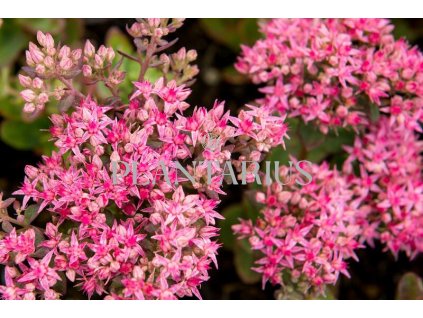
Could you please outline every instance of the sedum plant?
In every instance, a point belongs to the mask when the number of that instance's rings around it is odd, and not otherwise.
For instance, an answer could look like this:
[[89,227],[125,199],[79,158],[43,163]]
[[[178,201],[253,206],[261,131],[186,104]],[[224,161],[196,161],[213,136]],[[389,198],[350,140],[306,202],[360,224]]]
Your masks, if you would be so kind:
[[[0,296],[5,299],[55,299],[72,297],[76,290],[89,298],[122,299],[174,299],[194,296],[201,299],[201,284],[209,279],[209,270],[217,265],[219,229],[232,231],[240,239],[236,244],[225,235],[220,240],[234,248],[238,273],[251,283],[250,267],[260,275],[264,289],[267,282],[277,286],[276,298],[319,298],[339,281],[340,275],[349,276],[348,260],[358,260],[357,251],[378,241],[395,256],[404,252],[411,260],[423,250],[423,215],[422,142],[418,140],[422,118],[422,53],[404,40],[394,40],[390,21],[382,19],[275,19],[260,23],[264,37],[250,47],[244,46],[235,67],[258,85],[263,96],[232,116],[222,101],[216,101],[210,108],[189,105],[191,87],[199,70],[194,63],[198,54],[185,48],[170,52],[176,41],[168,37],[183,25],[183,19],[138,19],[126,29],[135,47],[112,41],[97,48],[88,40],[80,49],[58,43],[50,33],[37,32],[37,43],[30,43],[26,55],[26,65],[19,76],[24,117],[31,121],[50,115],[51,126],[48,132],[55,150],[38,165],[25,167],[26,178],[15,194],[23,196],[22,202],[0,196],[0,263],[4,268],[4,284],[0,286]],[[248,191],[243,205],[233,214],[219,211],[220,197],[225,194],[224,182],[236,184],[259,183]],[[281,166],[276,169],[275,178],[268,178],[268,159],[280,161],[289,159],[297,170]],[[258,172],[259,163],[265,160],[266,173]],[[335,164],[327,162],[336,153]],[[239,214],[245,216],[239,221],[234,221]],[[317,155],[322,148],[327,155]],[[289,152],[279,150],[286,145]]]
[[[303,127],[310,126],[319,129],[322,134],[314,148],[324,147],[330,141],[327,137],[334,132],[339,140],[346,132],[354,132],[353,145],[343,144],[345,161],[332,169],[324,162],[312,165],[313,181],[302,188],[288,182],[284,185],[269,183],[256,193],[256,201],[261,207],[257,220],[246,219],[233,226],[234,232],[241,238],[247,238],[250,248],[259,252],[253,269],[262,275],[263,287],[266,282],[279,286],[277,298],[310,298],[324,294],[327,286],[336,284],[340,273],[349,276],[346,261],[351,257],[357,260],[355,251],[378,240],[397,257],[403,251],[411,259],[423,251],[423,213],[422,142],[418,140],[423,114],[423,56],[417,47],[412,47],[403,39],[395,40],[392,33],[393,27],[386,19],[274,19],[261,24],[262,38],[250,47],[244,46],[235,67],[257,84],[263,84],[259,91],[264,95],[255,102],[262,109],[298,120]],[[306,158],[312,153],[300,133],[297,141],[303,145],[300,155]]]
[[[52,114],[50,133],[57,150],[42,159],[40,165],[25,167],[26,176],[22,186],[15,194],[24,196],[22,204],[14,203],[15,212],[11,211],[12,198],[0,202],[2,229],[0,244],[0,263],[5,264],[5,285],[0,287],[0,293],[4,299],[55,299],[66,296],[69,288],[77,288],[89,297],[102,297],[108,299],[172,299],[190,296],[201,298],[199,290],[202,282],[207,281],[212,263],[217,267],[216,253],[220,245],[216,239],[218,232],[215,222],[223,217],[217,212],[226,163],[232,159],[238,169],[243,157],[258,160],[272,147],[283,144],[287,129],[283,117],[276,117],[251,106],[235,118],[225,111],[223,102],[216,102],[211,109],[190,106],[186,101],[191,92],[189,85],[199,71],[192,63],[196,57],[195,51],[182,49],[172,55],[164,52],[176,42],[165,40],[166,36],[182,26],[182,19],[139,19],[127,29],[134,41],[137,53],[118,52],[123,57],[115,64],[116,53],[112,47],[100,46],[97,50],[88,40],[83,49],[71,49],[65,45],[57,45],[50,34],[39,32],[37,36],[38,44],[30,43],[27,53],[27,67],[19,78],[24,89],[21,94],[26,103],[23,110],[28,116],[38,116],[45,111],[45,104],[52,98],[60,100],[58,114]],[[129,95],[123,97],[119,89],[126,74],[120,70],[124,58],[139,65],[139,74]],[[104,100],[95,99],[89,92],[96,85],[103,85],[110,91]],[[145,76],[154,69],[161,76],[155,81]],[[85,84],[80,88],[75,85],[74,78],[82,76]]]

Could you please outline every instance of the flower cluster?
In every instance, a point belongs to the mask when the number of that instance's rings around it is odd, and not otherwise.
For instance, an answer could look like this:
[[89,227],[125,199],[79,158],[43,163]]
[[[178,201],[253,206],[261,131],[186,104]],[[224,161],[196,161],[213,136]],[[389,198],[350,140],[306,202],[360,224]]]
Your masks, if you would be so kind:
[[[0,262],[6,266],[6,286],[1,286],[0,292],[6,299],[37,298],[54,299],[65,295],[67,281],[72,282],[90,297],[104,297],[110,299],[172,299],[194,295],[200,299],[199,286],[209,278],[208,271],[213,263],[217,266],[216,254],[218,249],[216,220],[223,217],[215,210],[219,202],[226,162],[238,156],[261,158],[271,147],[283,144],[287,130],[284,119],[252,107],[235,118],[224,110],[224,103],[216,102],[212,108],[195,107],[189,116],[185,112],[190,106],[186,101],[191,92],[187,85],[197,71],[189,63],[195,59],[196,53],[182,49],[173,56],[156,55],[170,45],[162,37],[180,26],[181,21],[177,19],[169,23],[168,19],[140,19],[129,30],[142,57],[139,78],[127,103],[122,100],[104,106],[90,98],[81,98],[78,106],[68,113],[51,115],[53,125],[50,130],[56,149],[51,156],[45,156],[38,166],[26,166],[24,185],[14,194],[23,195],[23,207],[17,211],[18,217],[14,220],[7,211],[8,201],[1,206],[1,221],[15,224],[6,227],[8,233],[0,241]],[[113,50],[102,46],[97,50],[87,41],[81,62],[83,75],[92,79],[106,78],[103,68],[110,64],[114,56]],[[160,68],[166,75],[153,82],[145,78],[145,71],[159,60],[164,61]],[[41,228],[31,223],[42,214],[47,221]],[[178,168],[178,163],[195,178],[192,182]],[[115,86],[110,85],[112,95],[116,100]],[[31,86],[36,79],[26,79]],[[209,173],[213,179],[208,182]]]
[[119,64],[115,67],[113,67],[113,63],[115,56],[113,48],[102,45],[99,47],[97,51],[90,41],[87,40],[84,47],[82,73],[86,81],[91,84],[101,81],[105,83],[106,87],[110,88],[115,95],[116,95],[117,86],[125,79],[125,73],[118,68]]
[[350,126],[354,128],[368,124],[372,105],[391,116],[392,120],[408,129],[419,129],[418,121],[422,120],[423,70],[423,58],[419,49],[410,47],[404,40],[395,41],[391,32],[393,28],[387,19],[275,19],[262,25],[261,30],[265,38],[257,41],[253,47],[243,46],[241,56],[236,64],[237,70],[251,77],[255,83],[268,83],[259,90],[266,95],[257,101],[259,105],[278,111],[291,117],[300,117],[306,122],[312,121],[325,133],[331,128]]
[[267,83],[260,91],[266,95],[257,101],[262,110],[300,119],[318,126],[323,133],[338,127],[352,127],[357,133],[354,145],[344,147],[348,154],[342,171],[329,170],[325,163],[313,166],[313,183],[302,188],[290,186],[284,188],[277,184],[267,185],[267,194],[257,193],[257,201],[266,205],[260,212],[257,222],[243,221],[233,229],[241,238],[248,237],[252,249],[259,250],[264,257],[258,261],[256,270],[262,273],[263,281],[281,285],[282,297],[292,297],[293,293],[309,291],[309,295],[322,293],[324,285],[335,283],[339,272],[347,274],[345,259],[355,257],[354,250],[366,243],[372,246],[375,239],[379,240],[396,256],[403,250],[411,259],[423,250],[423,214],[422,143],[416,134],[421,131],[420,123],[423,118],[423,55],[416,47],[410,47],[405,40],[395,40],[391,32],[393,28],[386,19],[275,19],[261,25],[265,37],[252,47],[244,47],[236,66],[239,71],[251,77],[254,83]]
[[[19,75],[19,79],[22,86],[26,88],[21,94],[26,103],[23,111],[30,116],[34,117],[43,112],[50,96],[54,96],[58,100],[62,99],[64,95],[68,94],[69,89],[73,93],[75,92],[70,80],[79,73],[82,60],[82,49],[71,50],[68,46],[55,46],[53,37],[48,33],[45,34],[39,31],[37,35],[38,46],[30,41],[29,48],[26,52],[26,61],[28,65],[24,69],[28,76]],[[52,92],[46,80],[56,79],[62,82],[63,85],[55,86]]]
[[[399,128],[391,125],[388,118],[382,118],[377,125],[370,127],[370,131],[361,138],[357,137],[352,147],[345,147],[349,155],[344,164],[344,171],[354,191],[360,198],[361,203],[355,213],[357,221],[362,229],[362,240],[372,244],[374,239],[380,239],[396,257],[399,251],[404,251],[411,258],[423,251],[423,182],[422,173],[423,165],[421,155],[423,151],[423,142],[418,140],[416,135],[411,131]],[[359,170],[358,177],[353,174],[354,166]]]
[[[70,115],[56,115],[52,117],[53,125],[51,131],[59,151],[50,157],[44,157],[43,163],[36,167],[28,166],[26,170],[27,176],[21,189],[15,193],[24,195],[24,206],[32,198],[39,206],[39,211],[47,210],[51,212],[52,221],[47,224],[43,234],[43,241],[36,247],[46,249],[42,260],[28,258],[29,267],[21,266],[13,279],[14,283],[30,284],[34,285],[33,296],[48,298],[59,278],[58,273],[63,272],[69,280],[78,282],[85,293],[91,297],[94,293],[115,298],[171,298],[195,295],[200,296],[197,288],[201,282],[208,279],[207,272],[219,246],[212,238],[217,235],[217,229],[213,225],[220,216],[214,209],[218,202],[202,193],[186,194],[182,186],[172,186],[175,181],[184,182],[177,174],[169,172],[172,185],[166,182],[160,169],[160,160],[168,167],[175,160],[187,159],[197,151],[201,151],[199,145],[193,150],[190,136],[179,132],[175,122],[169,119],[175,112],[188,106],[184,101],[189,92],[172,84],[161,85],[162,80],[152,88],[151,96],[142,105],[135,99],[120,119],[109,117],[106,113],[111,108],[99,106],[92,101],[86,100]],[[133,183],[133,175],[115,184],[112,179],[112,161],[137,163],[137,181]],[[18,247],[20,241],[14,231],[4,239],[5,252]],[[18,264],[18,256],[11,256],[7,264]],[[44,282],[45,273],[39,266],[50,272],[51,278]],[[29,254],[35,251],[32,240],[32,250],[28,247]]]
[[359,243],[360,228],[355,222],[356,197],[346,181],[335,169],[331,169],[325,164],[302,168],[309,171],[313,178],[312,182],[302,187],[296,183],[297,173],[291,173],[288,167],[280,167],[280,175],[281,179],[289,175],[289,180],[283,185],[276,182],[267,185],[264,192],[257,192],[256,197],[257,202],[264,205],[259,217],[254,223],[250,220],[244,220],[239,224],[233,226],[233,230],[241,238],[248,238],[251,249],[260,251],[263,256],[255,263],[259,266],[253,269],[262,274],[263,288],[267,281],[282,286],[284,297],[304,297],[323,293],[325,285],[335,284],[340,273],[349,276],[345,260],[351,257],[356,259],[355,250],[363,246]]

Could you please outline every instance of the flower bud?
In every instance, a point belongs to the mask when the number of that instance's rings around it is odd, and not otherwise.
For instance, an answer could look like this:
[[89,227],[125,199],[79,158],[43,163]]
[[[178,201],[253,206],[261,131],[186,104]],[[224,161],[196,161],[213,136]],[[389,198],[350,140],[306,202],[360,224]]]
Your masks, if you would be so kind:
[[28,113],[29,114],[34,112],[35,110],[35,105],[32,103],[26,103],[24,106],[23,111],[24,113]]
[[79,61],[82,55],[82,51],[81,49],[77,49],[72,51],[71,56],[72,60],[76,62],[77,61]]
[[336,114],[341,118],[345,118],[348,114],[348,109],[344,106],[340,105],[342,106],[339,106],[336,110]]
[[45,47],[50,49],[54,47],[54,40],[51,34],[50,33],[46,33],[45,36],[45,45],[46,43]]
[[96,54],[95,55],[94,59],[95,61],[94,67],[97,69],[101,69],[103,66],[103,62],[104,62],[100,55]]
[[110,160],[116,162],[120,161],[120,157],[117,151],[113,151],[113,152],[110,157]]
[[61,68],[66,71],[72,68],[73,64],[72,60],[66,57],[64,57],[60,62],[59,64],[60,68]]
[[89,40],[87,40],[84,47],[84,55],[90,58],[94,56],[95,52],[95,48],[91,43]]
[[35,63],[32,58],[31,54],[29,50],[26,50],[25,55],[26,53],[26,61],[28,65],[33,67],[34,65],[35,67]]
[[83,65],[82,70],[83,76],[88,77],[90,77],[92,74],[92,68],[88,65]]
[[191,62],[197,59],[197,54],[196,50],[190,50],[188,51],[186,56],[188,61]]
[[44,60],[44,64],[47,68],[52,69],[54,66],[54,61],[52,57],[51,56],[47,56]]
[[23,99],[28,102],[32,102],[35,99],[36,95],[32,90],[28,89],[25,90],[20,93],[20,94]]
[[104,59],[106,56],[108,52],[107,48],[103,45],[101,45],[98,50],[97,53],[98,55]]
[[44,104],[48,102],[49,98],[47,94],[45,93],[41,93],[38,97],[37,99],[38,103]]
[[45,47],[46,45],[46,37],[43,32],[39,31],[38,31],[36,36],[37,38],[38,43],[42,46]]
[[108,62],[112,62],[115,56],[115,53],[113,49],[112,48],[108,48],[107,51],[106,58]]
[[22,75],[23,74],[19,74],[18,76],[20,84],[24,87],[27,88],[31,87],[32,83],[32,81],[30,77]]
[[43,75],[45,72],[45,66],[41,64],[40,64],[36,66],[35,71],[38,75]]
[[32,83],[32,87],[37,89],[41,89],[43,86],[43,81],[39,78],[37,77],[33,79]]
[[42,62],[45,56],[41,51],[34,43],[30,42],[29,47],[29,51],[32,59],[35,64],[38,64]]

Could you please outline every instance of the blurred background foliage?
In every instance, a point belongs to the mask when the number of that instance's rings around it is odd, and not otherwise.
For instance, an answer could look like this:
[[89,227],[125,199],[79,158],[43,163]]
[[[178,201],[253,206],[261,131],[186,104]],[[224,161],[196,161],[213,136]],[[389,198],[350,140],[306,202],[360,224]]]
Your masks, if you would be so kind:
[[[2,19],[0,24],[0,190],[9,195],[22,181],[24,176],[23,169],[26,164],[36,164],[42,154],[51,154],[53,147],[47,131],[50,126],[48,116],[57,110],[57,105],[49,105],[46,114],[31,122],[22,117],[23,101],[19,95],[20,89],[17,74],[25,63],[25,52],[29,41],[35,41],[36,31],[50,32],[56,40],[73,48],[82,47],[86,39],[90,39],[97,47],[102,43],[132,55],[134,48],[124,29],[130,19]],[[255,85],[251,84],[246,78],[235,71],[233,65],[240,51],[240,44],[252,45],[260,36],[257,19],[188,19],[183,27],[177,33],[179,41],[171,51],[175,51],[184,45],[188,49],[196,49],[198,53],[197,65],[201,68],[189,100],[191,105],[212,106],[215,99],[225,100],[228,108],[235,114],[245,103],[250,103],[260,96]],[[270,299],[274,297],[275,289],[267,285],[265,291],[261,289],[260,276],[252,270],[254,256],[246,243],[235,239],[230,227],[241,218],[256,219],[259,208],[251,201],[253,189],[242,186],[228,187],[227,195],[221,205],[225,219],[220,222],[222,248],[219,253],[219,270],[211,271],[211,280],[201,288],[205,299]],[[421,256],[411,262],[401,256],[397,262],[390,255],[379,248],[359,251],[360,263],[350,262],[351,279],[342,278],[339,284],[327,293],[327,298],[354,299],[423,299],[423,287],[421,279],[423,261]],[[353,142],[353,132],[342,130],[324,136],[316,129],[294,120],[289,120],[291,140],[287,142],[287,150],[275,149],[266,160],[278,160],[282,164],[288,164],[289,155],[317,163],[327,159],[332,165],[340,165],[345,159],[341,146]],[[423,19],[393,19],[396,37],[406,37],[410,43],[423,47]],[[125,59],[122,68],[127,74],[122,90],[124,95],[130,95],[132,84],[139,72],[137,64]],[[107,97],[107,91],[100,89],[93,94],[102,98]],[[157,79],[159,74],[149,73],[148,77],[153,80]]]

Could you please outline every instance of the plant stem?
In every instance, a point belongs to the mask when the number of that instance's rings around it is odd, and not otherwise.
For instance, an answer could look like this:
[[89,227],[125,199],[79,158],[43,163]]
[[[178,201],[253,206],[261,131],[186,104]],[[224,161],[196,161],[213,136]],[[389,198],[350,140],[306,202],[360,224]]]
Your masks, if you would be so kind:
[[59,79],[74,95],[79,97],[83,99],[85,99],[85,96],[80,92],[75,89],[72,83],[73,82],[62,77],[59,77]]
[[145,74],[149,66],[150,61],[152,57],[156,50],[157,45],[155,37],[152,37],[149,44],[148,45],[146,50],[146,54],[144,60],[140,59],[141,68],[139,78],[138,76],[138,81],[143,81],[144,79]]

